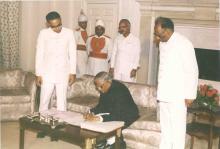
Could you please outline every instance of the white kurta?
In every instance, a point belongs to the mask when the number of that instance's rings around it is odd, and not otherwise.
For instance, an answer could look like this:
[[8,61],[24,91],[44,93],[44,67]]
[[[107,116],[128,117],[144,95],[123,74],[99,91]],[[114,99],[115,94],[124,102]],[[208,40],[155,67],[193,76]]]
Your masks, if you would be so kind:
[[140,47],[140,43],[139,39],[130,33],[127,37],[125,37],[122,35],[118,35],[115,40],[114,43],[111,60],[111,67],[114,68],[114,79],[115,79],[128,82],[132,82],[136,79],[132,78],[130,78],[130,74],[132,70],[133,69],[137,69],[139,66],[140,53],[141,51]]
[[159,49],[160,47],[160,62],[159,66],[158,85],[157,99],[161,101],[170,102],[174,102],[177,100],[191,99],[195,99],[196,97],[198,81],[198,69],[194,48],[190,41],[183,36],[175,32],[173,34],[168,41],[169,42],[160,42]]
[[36,75],[38,76],[42,76],[44,81],[49,82],[55,83],[60,82],[66,82],[68,79],[69,74],[75,74],[76,72],[76,46],[74,37],[73,32],[72,30],[62,27],[62,29],[60,33],[58,33],[54,32],[51,28],[41,30],[37,41],[36,62]]
[[[77,77],[80,77],[86,73],[87,64],[88,56],[86,49],[85,51],[77,49],[77,70],[76,68]],[[86,43],[82,37],[81,32],[81,31],[85,31],[84,29],[80,28],[74,32],[76,43],[78,45],[82,45],[86,46]]]
[[50,28],[41,30],[37,40],[36,61],[36,75],[42,77],[43,82],[41,86],[40,105],[39,111],[43,111],[48,109],[49,101],[54,88],[56,89],[57,101],[57,109],[64,111],[66,110],[66,94],[68,83],[69,74],[75,74],[76,70],[76,48],[74,36],[73,31],[69,29],[62,27],[61,33],[56,33]]
[[88,59],[87,70],[87,74],[95,76],[98,73],[102,71],[104,71],[108,72],[109,68],[109,63],[108,63],[111,57],[112,47],[112,42],[111,38],[110,38],[106,36],[101,36],[99,37],[95,35],[94,36],[90,36],[87,41],[87,46],[88,56],[89,54],[89,53],[93,51],[92,47],[91,46],[91,41],[93,37],[100,38],[105,38],[105,44],[103,49],[101,49],[101,53],[103,53],[107,54],[107,58],[105,59],[101,58],[89,57]]
[[198,81],[198,70],[197,63],[193,46],[190,41],[183,36],[175,32],[174,32],[170,38],[167,42],[160,42],[159,46],[160,50],[160,61],[159,68],[158,83],[157,98],[160,102],[160,114],[161,134],[161,138],[160,149],[184,149],[185,143],[186,121],[186,112],[185,99],[195,99],[196,97]]

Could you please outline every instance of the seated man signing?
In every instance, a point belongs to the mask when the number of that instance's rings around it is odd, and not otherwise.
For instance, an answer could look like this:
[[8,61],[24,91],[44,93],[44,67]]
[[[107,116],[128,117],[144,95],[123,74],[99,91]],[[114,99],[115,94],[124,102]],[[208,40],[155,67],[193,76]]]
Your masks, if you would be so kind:
[[[104,121],[102,122],[109,121],[124,121],[126,125],[122,128],[125,128],[132,124],[134,121],[138,119],[139,115],[138,109],[127,87],[123,84],[118,81],[114,80],[112,80],[112,78],[110,74],[106,72],[100,72],[95,76],[94,81],[96,88],[100,93],[100,99],[98,105],[90,110],[90,113],[88,113],[84,114],[84,118],[89,121]],[[100,114],[99,116],[94,114]],[[123,142],[123,137],[122,140]]]

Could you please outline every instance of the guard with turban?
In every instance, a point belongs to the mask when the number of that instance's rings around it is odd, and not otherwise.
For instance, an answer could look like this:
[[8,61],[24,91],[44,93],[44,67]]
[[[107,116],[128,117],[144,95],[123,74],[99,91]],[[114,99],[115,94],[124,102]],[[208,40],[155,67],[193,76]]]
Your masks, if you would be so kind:
[[111,57],[112,45],[112,41],[110,37],[106,35],[105,34],[105,25],[103,21],[99,19],[97,21],[96,19],[95,30],[95,35],[91,35],[88,39],[86,45],[89,57],[88,60],[87,70],[87,74],[95,76],[98,73],[102,71],[108,71],[109,67],[109,62]]
[[79,27],[75,30],[75,38],[77,46],[77,69],[76,74],[77,72],[77,77],[80,77],[86,73],[87,62],[88,58],[86,47],[86,41],[88,37],[86,29],[87,27],[88,18],[87,17],[84,13],[85,12],[81,11],[79,16],[78,19],[78,23]]

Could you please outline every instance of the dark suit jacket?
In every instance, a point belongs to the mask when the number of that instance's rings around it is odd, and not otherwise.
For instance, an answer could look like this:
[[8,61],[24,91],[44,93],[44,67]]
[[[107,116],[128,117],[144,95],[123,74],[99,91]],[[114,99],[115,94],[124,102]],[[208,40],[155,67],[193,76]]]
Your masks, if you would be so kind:
[[103,113],[109,113],[109,115],[102,115],[103,121],[123,121],[125,122],[125,126],[124,128],[128,127],[131,124],[139,117],[138,110],[138,109],[127,87],[123,84],[118,81],[113,80],[110,89],[105,93],[101,93],[100,95],[100,99],[98,105],[94,108],[89,111],[96,113],[94,114]]

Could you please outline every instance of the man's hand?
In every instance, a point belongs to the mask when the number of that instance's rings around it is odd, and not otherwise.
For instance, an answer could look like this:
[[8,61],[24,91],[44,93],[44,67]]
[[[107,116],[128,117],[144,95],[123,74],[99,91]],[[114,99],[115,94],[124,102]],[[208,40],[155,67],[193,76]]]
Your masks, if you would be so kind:
[[75,82],[76,76],[75,74],[70,74],[69,77],[69,86],[70,86]]
[[100,121],[100,117],[95,115],[92,113],[85,113],[84,115],[83,113],[83,118],[87,121]]
[[43,81],[42,82],[42,77],[40,76],[36,76],[36,85],[40,87]]
[[136,69],[132,69],[131,73],[130,74],[130,78],[132,78],[136,77],[136,72],[137,70]]
[[185,99],[185,103],[186,107],[190,107],[192,104],[194,100],[192,99]]
[[114,74],[114,68],[110,68],[109,71],[109,73],[113,78]]

